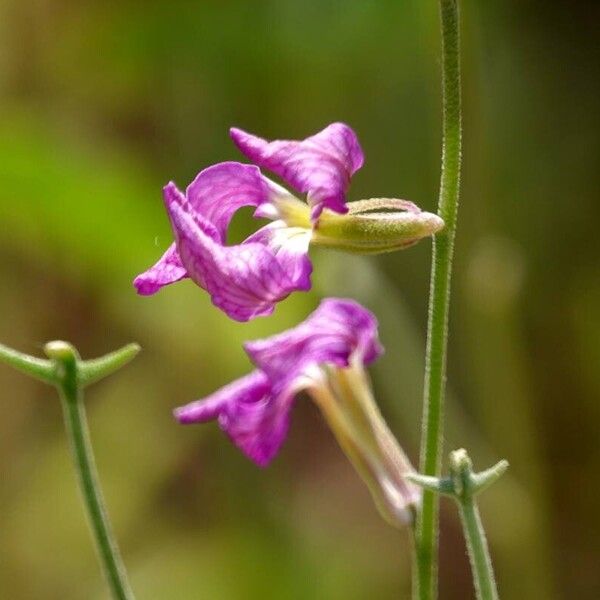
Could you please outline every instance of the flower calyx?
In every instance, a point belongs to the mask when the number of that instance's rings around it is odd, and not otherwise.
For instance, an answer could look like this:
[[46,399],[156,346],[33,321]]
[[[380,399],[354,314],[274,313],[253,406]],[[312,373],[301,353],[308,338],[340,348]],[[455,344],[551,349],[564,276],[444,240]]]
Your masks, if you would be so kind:
[[354,253],[365,254],[380,254],[410,247],[422,239],[435,234],[443,229],[445,223],[438,215],[424,211],[411,202],[405,200],[382,198],[370,199],[348,203],[348,214],[338,214],[325,210],[315,225],[311,242],[315,244]]

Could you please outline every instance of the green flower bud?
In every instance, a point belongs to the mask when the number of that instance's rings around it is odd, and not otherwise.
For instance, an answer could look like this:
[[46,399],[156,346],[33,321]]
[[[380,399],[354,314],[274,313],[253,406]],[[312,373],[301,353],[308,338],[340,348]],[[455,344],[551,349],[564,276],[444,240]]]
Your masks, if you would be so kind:
[[422,211],[411,202],[395,199],[378,198],[349,203],[349,212],[343,216],[325,210],[314,227],[311,243],[341,250],[363,254],[376,254],[390,252],[412,246],[423,238],[439,232],[444,226],[443,220],[435,214]]

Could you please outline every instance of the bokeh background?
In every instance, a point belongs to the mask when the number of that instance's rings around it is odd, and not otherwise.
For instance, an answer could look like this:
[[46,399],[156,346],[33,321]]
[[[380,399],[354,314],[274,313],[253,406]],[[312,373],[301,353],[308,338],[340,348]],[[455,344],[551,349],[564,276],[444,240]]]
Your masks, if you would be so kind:
[[[171,408],[208,393],[250,369],[240,342],[279,331],[300,321],[325,294],[355,296],[378,314],[386,354],[371,371],[381,407],[410,456],[417,459],[430,253],[429,240],[405,252],[366,259],[314,249],[314,290],[281,302],[272,318],[236,325],[212,307],[206,295],[187,281],[149,298],[136,297],[130,280],[155,260],[172,239],[161,200],[161,186],[171,178],[184,187],[201,168],[218,161],[242,159],[226,134],[232,124],[269,137],[303,138],[335,120],[345,120],[357,130],[368,160],[352,182],[351,199],[389,195],[411,199],[430,211],[436,207],[440,151],[439,37],[436,1],[415,0],[367,2],[360,0],[183,1],[1,0],[0,5],[0,340],[21,350],[40,355],[45,340],[68,338],[89,358],[136,339],[145,349],[132,365],[90,390],[87,397],[93,438],[108,505],[139,599],[385,599],[409,597],[410,537],[385,525],[313,406],[305,398],[297,402],[290,437],[271,468],[258,470],[213,426],[179,428],[170,417]],[[504,456],[512,463],[509,473],[482,498],[481,506],[504,599],[596,598],[600,596],[599,427],[600,296],[598,52],[598,3],[507,0],[463,0],[464,176],[452,305],[446,450],[465,445],[481,468]],[[60,408],[52,390],[0,366],[0,597],[15,600],[80,600],[106,597],[79,501],[63,433]],[[469,570],[454,506],[443,501],[441,587],[443,599],[472,598]],[[257,226],[244,210],[235,220],[231,239],[239,239]]]

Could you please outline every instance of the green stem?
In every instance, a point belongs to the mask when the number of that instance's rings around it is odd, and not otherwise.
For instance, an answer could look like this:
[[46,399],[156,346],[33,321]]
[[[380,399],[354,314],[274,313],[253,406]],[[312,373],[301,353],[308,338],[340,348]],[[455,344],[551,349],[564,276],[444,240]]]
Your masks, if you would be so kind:
[[469,496],[458,501],[460,515],[463,526],[476,591],[478,600],[498,600],[498,594],[495,581],[494,574],[486,538],[481,521],[478,508],[473,497]]
[[[429,308],[420,466],[420,472],[425,475],[439,475],[441,468],[443,406],[445,385],[448,315],[450,296],[450,282],[459,194],[461,147],[460,67],[459,62],[459,25],[457,0],[439,0],[442,38],[443,143],[442,166],[438,213],[445,222],[445,229],[434,237]],[[421,600],[429,600],[437,596],[437,564],[439,513],[439,500],[432,491],[424,490],[422,507],[417,520],[415,533],[416,549],[416,568],[415,597]]]
[[127,580],[125,570],[109,522],[100,487],[91,444],[83,400],[83,392],[78,382],[77,371],[77,360],[74,354],[70,356],[64,356],[58,364],[60,381],[57,386],[60,393],[66,426],[81,492],[98,552],[114,600],[133,600],[134,597]]

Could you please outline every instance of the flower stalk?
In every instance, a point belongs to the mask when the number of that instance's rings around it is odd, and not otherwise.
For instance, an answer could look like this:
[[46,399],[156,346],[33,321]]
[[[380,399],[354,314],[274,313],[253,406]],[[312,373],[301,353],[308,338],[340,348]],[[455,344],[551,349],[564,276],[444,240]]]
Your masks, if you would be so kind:
[[[443,139],[442,166],[438,213],[445,223],[445,228],[434,237],[429,307],[420,463],[421,473],[434,477],[440,473],[441,463],[448,324],[451,273],[459,194],[461,151],[461,109],[459,43],[459,20],[457,0],[439,0],[442,44]],[[431,490],[424,490],[422,509],[418,515],[415,531],[416,555],[414,597],[423,600],[431,600],[437,596],[437,564],[439,517],[439,500]]]
[[100,486],[91,443],[83,399],[83,390],[85,386],[101,379],[118,369],[131,360],[140,351],[138,344],[132,344],[98,359],[82,361],[74,347],[66,342],[56,341],[46,344],[45,351],[49,360],[40,359],[20,353],[0,344],[0,360],[33,377],[55,386],[61,399],[66,429],[83,500],[101,564],[114,600],[133,600],[134,596],[127,579],[126,573],[109,520]]

